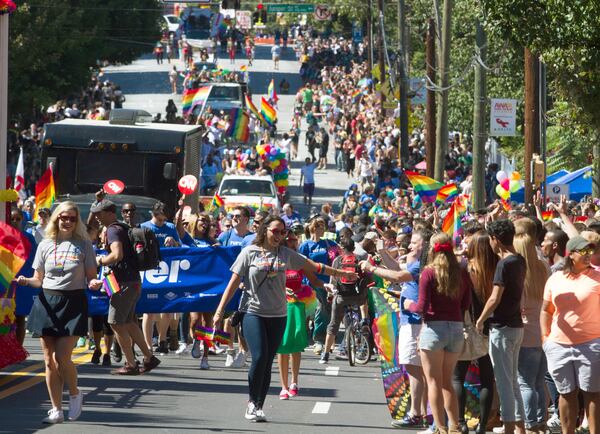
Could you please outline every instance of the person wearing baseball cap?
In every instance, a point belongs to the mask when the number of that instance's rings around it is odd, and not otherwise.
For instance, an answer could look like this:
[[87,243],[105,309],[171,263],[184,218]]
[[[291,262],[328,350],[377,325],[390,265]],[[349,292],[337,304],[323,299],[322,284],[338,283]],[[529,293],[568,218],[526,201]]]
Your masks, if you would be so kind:
[[[560,419],[563,432],[575,432],[578,410],[578,395],[580,390],[587,405],[600,405],[600,354],[597,350],[600,346],[600,317],[597,312],[600,301],[600,272],[591,267],[590,258],[597,246],[579,235],[573,237],[567,242],[564,269],[551,275],[546,284],[544,292],[542,310],[540,318],[543,347],[547,360],[548,370],[556,385],[559,395]],[[588,413],[589,427],[598,427],[597,412]]]

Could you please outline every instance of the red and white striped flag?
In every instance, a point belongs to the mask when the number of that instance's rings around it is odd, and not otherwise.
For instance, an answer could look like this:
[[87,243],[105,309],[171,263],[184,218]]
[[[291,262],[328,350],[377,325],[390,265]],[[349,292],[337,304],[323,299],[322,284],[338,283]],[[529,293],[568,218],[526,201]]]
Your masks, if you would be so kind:
[[25,183],[24,160],[23,149],[21,146],[16,170],[14,182],[14,190],[16,190],[21,200],[27,200],[27,194],[25,190]]

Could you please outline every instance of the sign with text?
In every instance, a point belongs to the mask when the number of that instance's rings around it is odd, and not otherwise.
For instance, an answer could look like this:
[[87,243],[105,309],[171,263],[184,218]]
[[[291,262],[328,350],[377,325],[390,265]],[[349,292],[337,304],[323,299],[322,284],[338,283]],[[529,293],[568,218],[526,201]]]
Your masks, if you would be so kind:
[[267,13],[299,13],[301,14],[306,13],[315,13],[315,4],[267,4]]
[[554,202],[558,202],[561,195],[565,195],[569,200],[570,189],[568,184],[548,184],[547,187],[548,190],[547,195],[548,199]]
[[237,27],[241,29],[247,30],[251,28],[252,21],[251,20],[251,11],[241,10],[239,10],[235,12],[236,22]]
[[513,99],[491,99],[490,122],[490,136],[516,136],[516,122],[517,100]]

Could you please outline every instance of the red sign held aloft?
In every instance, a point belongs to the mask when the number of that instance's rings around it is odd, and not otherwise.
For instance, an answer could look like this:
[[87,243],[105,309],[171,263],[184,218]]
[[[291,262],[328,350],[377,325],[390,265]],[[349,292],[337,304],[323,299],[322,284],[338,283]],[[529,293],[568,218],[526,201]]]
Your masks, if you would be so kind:
[[104,185],[103,190],[108,194],[115,195],[121,193],[125,188],[125,186],[123,182],[119,180],[115,179],[107,181]]
[[185,175],[179,180],[178,185],[179,190],[183,195],[188,195],[193,193],[197,187],[198,182],[197,178],[193,175]]

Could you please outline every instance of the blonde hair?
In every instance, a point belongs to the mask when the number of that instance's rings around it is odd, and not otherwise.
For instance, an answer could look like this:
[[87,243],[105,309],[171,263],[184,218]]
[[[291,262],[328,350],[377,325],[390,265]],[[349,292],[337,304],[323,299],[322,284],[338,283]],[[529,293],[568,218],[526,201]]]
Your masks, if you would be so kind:
[[430,268],[434,270],[437,283],[437,292],[450,298],[457,299],[460,294],[460,277],[461,271],[457,260],[452,249],[449,251],[442,250],[435,252],[435,244],[449,244],[452,246],[452,240],[447,234],[442,232],[432,236],[430,240],[430,247],[428,257],[428,262],[426,268]]
[[545,284],[548,277],[548,270],[543,262],[538,257],[535,243],[533,238],[527,233],[521,233],[514,236],[513,245],[517,253],[524,257],[526,264],[526,272],[524,286],[524,299],[542,300]]
[[87,233],[86,227],[82,221],[79,209],[75,203],[71,201],[65,201],[67,202],[62,202],[56,207],[51,216],[45,230],[45,238],[56,240],[59,230],[59,216],[63,213],[69,211],[75,211],[77,219],[75,223],[75,227],[73,231],[73,239],[89,240],[89,237]]

